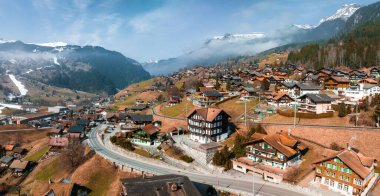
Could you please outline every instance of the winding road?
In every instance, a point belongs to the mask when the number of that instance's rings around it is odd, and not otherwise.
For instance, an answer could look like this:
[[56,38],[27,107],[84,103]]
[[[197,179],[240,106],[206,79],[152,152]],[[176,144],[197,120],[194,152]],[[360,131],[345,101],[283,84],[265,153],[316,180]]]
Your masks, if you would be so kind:
[[281,184],[274,184],[266,182],[256,176],[252,177],[244,176],[246,177],[235,177],[230,175],[220,174],[208,174],[192,171],[188,171],[173,167],[167,167],[163,162],[162,166],[155,161],[149,162],[125,155],[106,147],[97,135],[102,125],[94,128],[88,135],[88,142],[91,148],[97,153],[107,159],[120,165],[155,174],[155,175],[176,174],[188,176],[193,181],[200,183],[211,185],[228,190],[235,190],[240,191],[243,193],[253,193],[253,186],[255,191],[255,195],[272,196],[279,196],[277,195],[285,196],[289,195],[289,196],[312,195],[310,192],[303,192],[300,190]]

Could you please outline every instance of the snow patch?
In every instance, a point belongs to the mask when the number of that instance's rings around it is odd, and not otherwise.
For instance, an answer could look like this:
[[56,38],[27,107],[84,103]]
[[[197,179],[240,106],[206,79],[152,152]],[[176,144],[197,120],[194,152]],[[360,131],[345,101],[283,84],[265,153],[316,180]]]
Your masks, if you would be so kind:
[[27,74],[28,74],[34,71],[35,70],[30,69],[24,73]]
[[0,39],[0,44],[7,43],[12,43],[18,41],[16,40],[8,40]]
[[58,58],[57,57],[53,57],[55,58],[52,60],[54,60],[54,64],[59,65],[61,64],[58,62]]
[[16,78],[13,74],[8,74],[13,83],[14,83],[20,92],[21,96],[22,96],[26,95],[28,91],[22,83],[18,80]]
[[14,59],[10,59],[9,62],[12,62],[10,63],[15,64],[17,61]]
[[239,34],[227,34],[220,36],[215,36],[210,39],[213,40],[220,40],[237,41],[249,40],[254,39],[266,37],[264,33],[254,32],[256,33]]
[[300,24],[294,24],[294,26],[298,28],[307,30],[310,29],[314,29],[316,26],[308,24],[298,25]]
[[53,49],[59,52],[62,52],[64,49],[64,47],[57,47],[59,48],[55,48]]
[[360,8],[361,6],[357,4],[353,3],[354,4],[345,4],[339,9],[337,11],[334,15],[327,17],[324,18],[320,20],[320,23],[322,23],[326,21],[334,20],[340,18],[344,20],[346,20]]
[[40,46],[51,47],[60,47],[67,46],[68,44],[64,42],[50,42],[48,43],[30,43],[32,44]]

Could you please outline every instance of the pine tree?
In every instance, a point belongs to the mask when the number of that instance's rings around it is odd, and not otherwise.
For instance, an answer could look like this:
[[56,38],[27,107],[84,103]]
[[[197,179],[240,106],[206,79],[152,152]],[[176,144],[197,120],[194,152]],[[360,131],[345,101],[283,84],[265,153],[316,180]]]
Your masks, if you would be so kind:
[[270,84],[265,78],[261,83],[261,89],[262,91],[266,91],[269,90]]
[[231,90],[231,86],[230,82],[227,82],[226,86],[226,90],[229,91]]
[[244,138],[240,135],[237,135],[235,138],[233,150],[233,152],[236,158],[242,157],[245,156],[245,152],[244,147],[242,144],[244,142]]
[[374,114],[374,118],[377,123],[378,119],[380,119],[380,104],[378,104],[375,109]]
[[346,114],[351,114],[352,112],[352,110],[351,105],[348,105],[346,109]]
[[216,80],[215,89],[219,90],[221,85],[220,84],[218,80]]
[[338,116],[340,117],[342,117],[346,116],[346,107],[345,103],[341,103],[339,104],[339,108],[338,113],[339,111]]

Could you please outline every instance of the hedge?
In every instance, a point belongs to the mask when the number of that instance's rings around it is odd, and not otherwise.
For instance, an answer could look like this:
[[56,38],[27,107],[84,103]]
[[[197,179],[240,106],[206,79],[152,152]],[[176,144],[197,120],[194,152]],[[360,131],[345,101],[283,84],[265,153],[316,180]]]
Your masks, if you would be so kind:
[[[330,118],[334,116],[334,112],[329,112],[320,114],[310,113],[297,112],[296,115],[297,118],[313,119],[326,118]],[[294,111],[292,110],[287,110],[283,111],[281,110],[277,110],[277,113],[283,116],[290,117],[294,117]]]
[[186,155],[183,155],[179,158],[182,160],[188,163],[190,163],[194,161],[195,160],[191,157]]

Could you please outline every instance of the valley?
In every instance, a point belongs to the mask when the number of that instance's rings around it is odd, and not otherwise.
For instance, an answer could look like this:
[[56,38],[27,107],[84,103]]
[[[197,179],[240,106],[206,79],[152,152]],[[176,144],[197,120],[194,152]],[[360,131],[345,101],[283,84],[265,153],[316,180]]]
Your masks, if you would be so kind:
[[[9,1],[0,4],[23,11],[11,20],[17,27],[7,21],[0,22],[5,27],[3,33],[12,39],[0,39],[0,195],[63,195],[135,195],[139,196],[168,195],[290,195],[352,195],[371,196],[380,194],[380,106],[380,2],[365,0],[353,3],[346,0],[323,2],[294,1],[236,2],[222,0],[217,3],[197,0],[188,2],[158,1],[134,2],[126,0],[101,2],[81,1],[54,2],[25,2],[28,6]],[[9,11],[0,6],[0,13],[10,17]],[[34,19],[27,21],[23,16]]]

